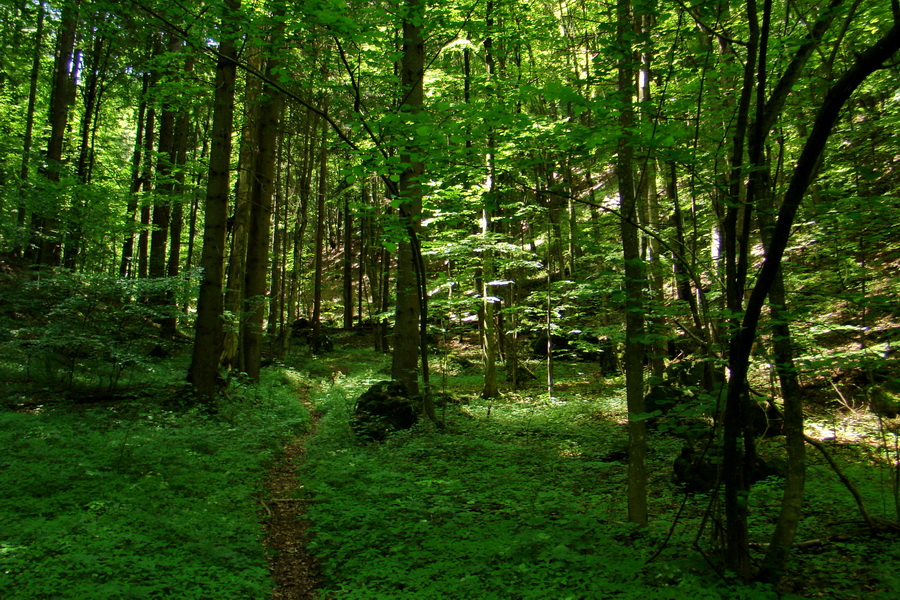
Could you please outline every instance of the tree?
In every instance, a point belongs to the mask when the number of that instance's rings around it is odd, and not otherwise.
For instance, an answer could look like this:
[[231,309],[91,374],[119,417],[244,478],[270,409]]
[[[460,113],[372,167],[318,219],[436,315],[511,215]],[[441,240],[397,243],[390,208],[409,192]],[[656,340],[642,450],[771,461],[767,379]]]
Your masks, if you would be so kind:
[[[418,366],[420,343],[423,357],[426,353],[425,340],[420,338],[421,302],[424,279],[419,245],[420,215],[422,208],[424,165],[419,149],[411,144],[401,149],[401,164],[407,165],[400,173],[395,192],[400,205],[399,216],[405,235],[397,247],[396,306],[391,373],[393,379],[403,383],[411,397],[419,393]],[[424,108],[425,41],[423,35],[423,23],[425,12],[425,0],[405,0],[403,7],[402,42],[403,48],[400,66],[400,86],[399,93],[401,113],[406,117],[409,129],[415,129],[416,117]],[[423,364],[423,374],[428,365]]]
[[[264,298],[267,290],[269,239],[275,178],[275,164],[281,121],[282,95],[280,90],[269,85],[261,102],[259,116],[258,149],[256,153],[250,200],[250,215],[246,265],[243,293],[243,309],[246,315],[241,325],[243,364],[246,372],[253,381],[259,381],[263,336],[263,324],[266,305]],[[266,82],[276,81],[282,63],[276,54],[283,44],[285,5],[279,2],[274,5],[272,15],[273,23],[269,44],[272,49],[266,59],[265,76]]]
[[[43,171],[44,176],[51,185],[59,183],[61,178],[64,140],[69,116],[70,95],[73,90],[72,84],[73,64],[72,59],[78,22],[80,1],[64,4],[61,15],[61,23],[57,39],[57,57],[54,67],[52,97],[50,117],[50,133],[46,156],[47,164]],[[61,224],[57,214],[58,206],[49,206],[32,214],[33,232],[31,262],[36,265],[55,266],[60,265],[62,245],[60,228]]]
[[204,229],[200,263],[203,273],[198,295],[194,342],[189,377],[200,400],[208,403],[218,390],[218,369],[223,340],[224,297],[223,293],[228,199],[231,177],[231,140],[233,129],[237,50],[236,50],[238,15],[240,10],[240,0],[225,0],[221,17],[221,36],[218,49],[219,55],[216,67],[216,80],[209,166],[204,214]]
[[[18,228],[16,246],[14,254],[21,255],[23,251],[21,243],[21,236],[25,226],[27,214],[24,196],[28,183],[33,139],[34,118],[39,80],[42,51],[44,18],[45,11],[43,2],[39,2],[37,8],[37,21],[35,30],[34,49],[32,57],[32,64],[29,79],[29,89],[25,128],[23,138],[23,144],[21,164],[19,176],[20,180],[19,203],[17,211],[17,222]],[[0,215],[3,207],[0,202]]]
[[620,200],[620,224],[624,265],[625,313],[626,332],[625,362],[627,406],[629,415],[628,519],[639,525],[646,525],[648,521],[645,459],[647,443],[646,438],[646,422],[642,416],[644,412],[643,377],[644,343],[643,273],[637,226],[637,200],[633,174],[634,149],[627,133],[634,123],[632,92],[634,88],[634,57],[630,39],[633,21],[630,0],[618,0],[616,14],[616,32],[619,57],[618,72],[618,91],[621,100],[616,168]]
[[[779,271],[797,211],[813,179],[816,169],[841,110],[849,98],[865,79],[884,65],[900,48],[900,6],[894,1],[892,5],[894,22],[891,28],[865,50],[857,53],[855,61],[829,89],[817,112],[783,198],[762,266],[747,303],[730,357],[731,376],[728,388],[728,401],[733,404],[738,401],[746,380],[751,350],[763,305]],[[738,573],[747,572],[742,562],[729,563]],[[735,548],[729,556],[730,561],[739,560],[742,549]],[[790,539],[781,538],[779,553],[783,553]]]

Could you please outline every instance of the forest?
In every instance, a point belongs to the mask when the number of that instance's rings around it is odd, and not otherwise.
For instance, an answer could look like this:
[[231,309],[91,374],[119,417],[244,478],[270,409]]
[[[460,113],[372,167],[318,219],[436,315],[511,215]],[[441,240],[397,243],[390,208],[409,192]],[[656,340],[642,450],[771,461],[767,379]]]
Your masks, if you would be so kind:
[[0,599],[356,599],[899,598],[900,585],[900,0],[0,0],[0,448]]

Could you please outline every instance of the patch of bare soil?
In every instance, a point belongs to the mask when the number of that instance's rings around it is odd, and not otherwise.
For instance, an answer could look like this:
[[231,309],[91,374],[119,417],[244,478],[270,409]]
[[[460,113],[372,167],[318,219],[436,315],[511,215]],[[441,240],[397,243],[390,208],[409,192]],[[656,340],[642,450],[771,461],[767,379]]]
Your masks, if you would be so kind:
[[304,519],[308,503],[295,494],[302,487],[297,474],[297,468],[304,459],[306,442],[314,435],[318,420],[315,410],[310,406],[311,419],[309,432],[285,446],[283,453],[276,461],[266,479],[267,499],[262,501],[265,513],[265,545],[269,552],[269,567],[276,585],[271,596],[273,600],[313,600],[319,597],[318,592],[322,584],[322,576],[318,561],[307,549],[308,533],[308,522]]

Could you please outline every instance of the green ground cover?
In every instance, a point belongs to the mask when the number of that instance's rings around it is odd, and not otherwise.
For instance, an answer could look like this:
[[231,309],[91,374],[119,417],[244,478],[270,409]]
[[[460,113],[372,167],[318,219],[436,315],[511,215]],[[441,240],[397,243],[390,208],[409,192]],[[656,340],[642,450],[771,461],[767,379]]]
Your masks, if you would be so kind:
[[[451,393],[462,392],[461,403],[446,407],[447,429],[441,432],[426,424],[391,435],[385,443],[365,444],[355,440],[347,425],[354,400],[373,381],[384,378],[383,369],[374,361],[367,370],[322,386],[314,399],[324,416],[307,452],[308,462],[300,475],[311,503],[313,550],[322,560],[329,583],[328,599],[411,599],[796,598],[897,598],[900,591],[892,570],[900,555],[893,541],[863,538],[800,552],[781,588],[737,585],[716,575],[694,546],[714,554],[715,528],[704,517],[710,499],[704,494],[686,498],[671,482],[671,460],[678,452],[680,442],[657,434],[651,439],[650,468],[652,525],[642,532],[625,523],[625,432],[621,380],[595,377],[578,364],[557,366],[561,384],[551,400],[539,385],[490,404],[477,397],[478,378],[459,375],[440,383]],[[853,519],[854,502],[816,455],[810,455],[809,515],[800,531],[805,538],[826,535],[835,515]],[[759,483],[751,497],[753,541],[765,544],[777,513],[782,482],[776,479]],[[871,503],[877,504],[886,484],[869,462],[847,469]],[[764,441],[763,452],[778,452],[778,440]]]
[[304,428],[309,418],[297,400],[296,389],[287,375],[270,376],[260,387],[238,389],[216,415],[159,401],[167,392],[140,400],[100,405],[56,404],[0,412],[0,552],[0,597],[5,600],[164,599],[259,599],[268,597],[272,586],[261,541],[258,499],[267,465],[286,439]]
[[[552,398],[541,383],[491,402],[479,399],[480,375],[463,372],[434,377],[436,387],[454,399],[437,410],[448,422],[445,431],[424,423],[379,443],[362,443],[348,427],[355,398],[373,382],[385,378],[386,357],[369,351],[346,349],[323,357],[291,356],[286,366],[267,368],[260,387],[233,385],[216,415],[179,404],[178,387],[134,384],[126,397],[89,403],[51,402],[47,391],[32,395],[47,401],[12,404],[0,416],[0,596],[3,600],[157,598],[261,599],[270,597],[272,587],[262,546],[260,498],[266,468],[285,441],[306,428],[310,420],[299,400],[307,391],[322,416],[298,475],[308,500],[313,552],[320,558],[327,579],[322,599],[432,599],[779,598],[892,599],[900,596],[895,570],[900,554],[894,537],[849,536],[834,542],[829,535],[859,528],[855,503],[817,453],[810,451],[806,509],[799,540],[822,539],[827,543],[798,550],[780,587],[744,586],[717,575],[701,554],[717,555],[715,508],[707,517],[708,495],[685,496],[671,481],[671,464],[682,442],[659,432],[651,434],[649,461],[651,527],[641,531],[628,525],[625,513],[626,435],[621,377],[602,378],[585,363],[558,363]],[[877,517],[892,518],[891,469],[875,438],[866,438],[863,424],[843,419],[839,436],[828,447]],[[751,499],[751,536],[760,557],[777,512],[782,482],[776,478],[755,485]],[[810,428],[835,428],[835,414],[809,417]],[[780,439],[762,440],[762,454],[780,453]]]

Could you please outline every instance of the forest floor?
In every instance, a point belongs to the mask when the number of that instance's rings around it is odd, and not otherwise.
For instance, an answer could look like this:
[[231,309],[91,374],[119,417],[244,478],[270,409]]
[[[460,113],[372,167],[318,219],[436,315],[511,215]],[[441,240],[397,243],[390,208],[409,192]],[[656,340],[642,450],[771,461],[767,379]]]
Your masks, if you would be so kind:
[[[116,600],[134,598],[401,600],[714,599],[895,599],[900,597],[900,546],[895,535],[861,533],[856,503],[817,451],[809,451],[806,504],[796,550],[780,586],[743,585],[716,571],[722,507],[713,494],[687,494],[672,481],[673,462],[683,441],[659,430],[650,433],[648,459],[650,527],[638,530],[627,522],[624,499],[627,467],[627,437],[622,376],[604,376],[592,362],[556,362],[553,392],[548,394],[545,362],[528,361],[537,379],[492,401],[481,398],[483,380],[476,346],[457,343],[434,354],[432,384],[442,397],[437,413],[447,426],[439,430],[427,421],[371,444],[357,438],[350,425],[356,398],[374,383],[389,378],[389,356],[372,351],[363,336],[335,335],[335,351],[319,356],[296,351],[265,370],[258,386],[236,379],[215,412],[184,401],[184,361],[176,357],[158,360],[148,378],[132,381],[117,395],[25,386],[11,362],[0,374],[0,448],[0,597],[4,600]],[[824,406],[808,414],[807,433],[824,444],[878,519],[897,518],[897,434],[864,410]],[[749,502],[754,557],[760,556],[770,536],[784,482],[775,476],[755,484]],[[765,438],[759,448],[766,457],[784,453],[780,438]]]
[[264,509],[265,547],[269,550],[267,559],[275,586],[271,596],[273,600],[315,600],[320,597],[318,591],[323,583],[318,559],[307,549],[309,524],[305,518],[309,502],[306,498],[298,494],[303,488],[298,476],[298,470],[305,457],[306,445],[316,432],[320,416],[308,399],[308,395],[300,391],[300,401],[309,411],[310,419],[307,431],[303,435],[288,442],[281,453],[275,460],[265,480],[266,497],[260,500]]
[[[894,598],[900,588],[889,565],[900,556],[893,537],[850,536],[832,544],[830,535],[853,530],[858,521],[852,499],[817,453],[810,454],[807,514],[800,531],[802,540],[823,539],[824,544],[798,549],[778,589],[740,585],[715,573],[701,555],[715,563],[719,503],[705,494],[686,495],[672,483],[672,462],[682,442],[660,432],[652,433],[649,461],[653,526],[637,532],[624,520],[625,435],[621,377],[604,377],[589,363],[558,362],[553,394],[548,396],[540,362],[528,363],[539,378],[520,391],[508,391],[491,402],[480,398],[481,377],[477,353],[455,343],[451,353],[435,355],[432,385],[453,399],[437,411],[448,427],[437,431],[427,421],[372,445],[354,438],[348,424],[355,398],[373,382],[386,378],[386,358],[340,336],[334,353],[289,358],[285,364],[319,378],[308,399],[317,410],[315,433],[307,434],[294,477],[304,482],[293,494],[308,501],[283,503],[308,512],[297,540],[320,558],[320,597],[351,599],[544,598],[762,598]],[[890,461],[878,456],[877,439],[857,437],[863,426],[838,430],[832,425],[828,447],[879,514],[891,517]],[[751,499],[754,548],[764,548],[777,511],[782,483],[778,478],[758,483]],[[762,444],[765,454],[778,454],[780,441],[771,439]],[[810,418],[811,435],[829,424]]]

